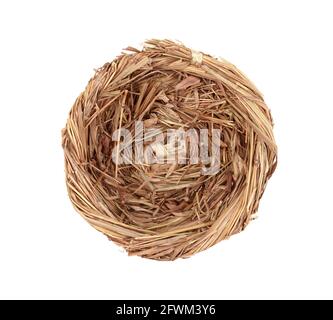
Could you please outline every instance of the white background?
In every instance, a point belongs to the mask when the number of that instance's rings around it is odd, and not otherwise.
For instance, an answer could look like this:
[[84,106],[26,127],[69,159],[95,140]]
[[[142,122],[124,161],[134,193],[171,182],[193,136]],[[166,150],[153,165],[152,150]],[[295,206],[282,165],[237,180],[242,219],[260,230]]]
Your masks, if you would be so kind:
[[[142,299],[191,298],[203,299],[262,298],[333,298],[333,262],[332,253],[333,235],[332,114],[333,56],[332,37],[333,25],[331,1],[104,1],[31,1],[2,1],[0,5],[0,142],[1,191],[0,197],[0,298],[63,298]],[[139,44],[152,37],[179,40],[188,46],[230,60],[249,76],[263,93],[274,117],[276,138],[279,149],[279,162],[277,170],[269,182],[259,208],[259,218],[240,234],[188,259],[171,262],[158,262],[129,256],[87,224],[73,209],[66,193],[60,133],[75,98],[84,88],[94,69],[113,59],[126,46]]]

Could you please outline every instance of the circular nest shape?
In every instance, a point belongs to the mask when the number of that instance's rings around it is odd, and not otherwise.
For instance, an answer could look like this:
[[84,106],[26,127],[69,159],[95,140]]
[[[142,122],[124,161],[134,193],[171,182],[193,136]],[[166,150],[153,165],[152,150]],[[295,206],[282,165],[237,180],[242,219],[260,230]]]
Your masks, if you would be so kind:
[[[95,228],[126,250],[130,254],[158,260],[173,260],[180,257],[188,257],[209,247],[243,230],[254,217],[267,182],[276,168],[277,150],[272,130],[272,118],[262,96],[253,84],[233,65],[224,60],[190,49],[181,44],[166,40],[150,40],[145,43],[143,51],[129,47],[116,59],[100,68],[74,103],[65,128],[62,132],[62,141],[65,157],[66,180],[69,196],[76,210]],[[169,131],[185,133],[185,139],[172,140],[168,135]],[[193,159],[199,154],[207,157]],[[163,163],[161,155],[166,155]],[[185,151],[180,157],[180,150]]]

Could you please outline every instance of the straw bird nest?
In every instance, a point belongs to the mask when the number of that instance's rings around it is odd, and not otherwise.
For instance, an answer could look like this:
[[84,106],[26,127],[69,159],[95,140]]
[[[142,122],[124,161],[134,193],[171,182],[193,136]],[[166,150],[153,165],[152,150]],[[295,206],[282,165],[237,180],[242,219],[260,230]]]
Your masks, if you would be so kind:
[[213,245],[244,229],[253,218],[266,185],[276,166],[277,150],[272,131],[272,118],[262,96],[253,84],[233,65],[223,60],[190,49],[181,44],[166,40],[152,40],[146,42],[142,51],[129,47],[116,59],[100,68],[74,103],[62,136],[65,159],[66,180],[69,196],[75,208],[91,225],[126,250],[130,254],[158,260],[173,260],[180,257],[188,257]]

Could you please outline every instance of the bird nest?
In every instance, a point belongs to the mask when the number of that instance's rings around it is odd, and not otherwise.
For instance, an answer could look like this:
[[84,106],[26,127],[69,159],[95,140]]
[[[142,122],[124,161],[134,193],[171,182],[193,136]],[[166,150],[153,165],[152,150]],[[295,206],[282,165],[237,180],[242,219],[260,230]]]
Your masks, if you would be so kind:
[[253,84],[233,65],[223,60],[190,49],[181,44],[166,40],[152,40],[146,42],[142,51],[129,47],[119,57],[97,70],[85,89],[76,100],[70,112],[66,126],[62,133],[62,141],[65,157],[66,180],[69,196],[76,210],[94,227],[123,248],[130,254],[158,260],[173,260],[180,257],[188,257],[213,245],[244,229],[253,218],[266,185],[276,166],[277,150],[272,131],[272,118],[262,96]]

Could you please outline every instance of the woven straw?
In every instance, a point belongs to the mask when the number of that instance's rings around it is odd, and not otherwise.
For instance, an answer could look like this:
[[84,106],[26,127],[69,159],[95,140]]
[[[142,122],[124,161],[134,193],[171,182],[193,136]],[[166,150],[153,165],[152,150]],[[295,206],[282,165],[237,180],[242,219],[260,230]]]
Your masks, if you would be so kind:
[[[180,257],[188,257],[213,245],[244,229],[253,218],[266,185],[276,166],[277,150],[272,131],[272,118],[262,96],[253,84],[231,63],[191,50],[180,44],[167,40],[152,40],[146,42],[142,51],[129,47],[119,57],[100,68],[74,103],[65,128],[62,133],[65,161],[66,179],[69,196],[75,208],[91,225],[126,250],[130,254],[158,260],[173,260]],[[112,161],[111,153],[121,142],[112,140],[112,132],[123,127],[134,133],[134,122],[143,119],[146,128],[155,127],[165,132],[169,128],[198,129],[221,129],[220,165],[216,174],[202,175],[202,164],[119,164]]]

